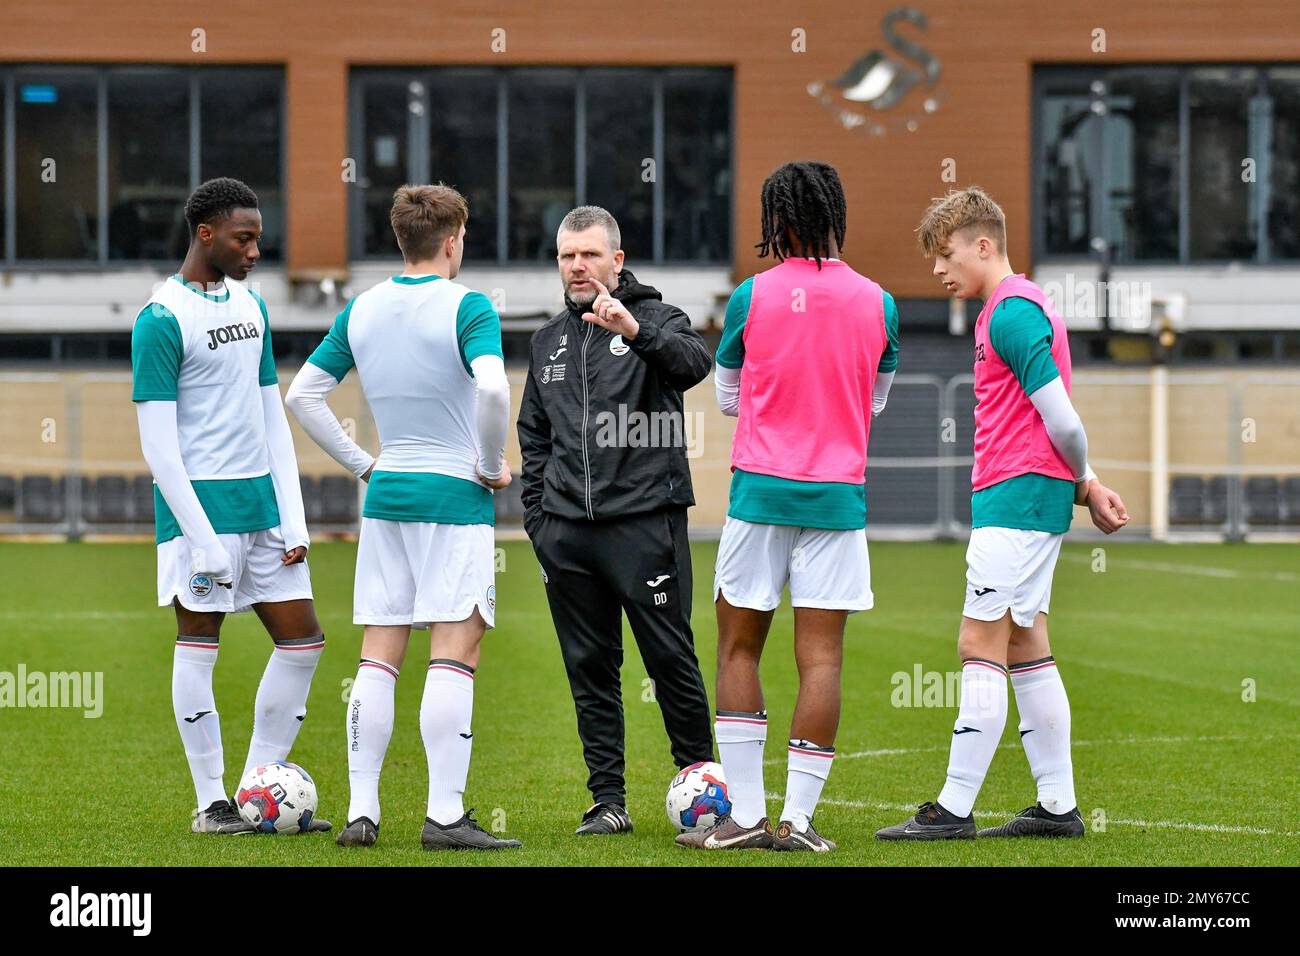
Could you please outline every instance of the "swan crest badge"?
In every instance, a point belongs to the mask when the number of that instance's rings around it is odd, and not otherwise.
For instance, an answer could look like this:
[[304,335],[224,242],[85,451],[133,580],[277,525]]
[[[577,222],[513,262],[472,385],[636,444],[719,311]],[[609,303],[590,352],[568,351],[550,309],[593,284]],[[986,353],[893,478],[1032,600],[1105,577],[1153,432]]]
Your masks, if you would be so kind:
[[[925,48],[897,32],[895,24],[905,21],[923,30],[928,29],[927,17],[914,7],[892,9],[882,18],[881,31],[893,53],[874,48],[855,60],[842,74],[827,82],[815,81],[808,84],[807,93],[828,109],[844,129],[861,131],[882,137],[892,131],[916,131],[922,117],[937,111],[944,97],[937,87],[941,73],[940,61]],[[917,97],[910,97],[914,90],[925,95],[917,105]]]

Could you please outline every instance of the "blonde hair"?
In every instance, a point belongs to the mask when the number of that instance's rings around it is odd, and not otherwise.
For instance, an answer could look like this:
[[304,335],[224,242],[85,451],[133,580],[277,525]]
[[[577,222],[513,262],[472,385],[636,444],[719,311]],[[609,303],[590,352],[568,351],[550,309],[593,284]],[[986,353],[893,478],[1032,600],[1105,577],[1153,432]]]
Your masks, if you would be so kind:
[[935,257],[955,232],[969,229],[991,237],[1000,253],[1006,251],[1005,216],[1000,206],[979,186],[971,186],[963,189],[952,189],[944,196],[935,198],[927,209],[916,231],[922,252],[927,257]]
[[442,183],[434,185],[403,185],[395,191],[390,217],[391,224],[404,257],[411,262],[425,261],[434,257],[440,243],[457,232],[468,220],[468,207],[465,198],[455,189]]

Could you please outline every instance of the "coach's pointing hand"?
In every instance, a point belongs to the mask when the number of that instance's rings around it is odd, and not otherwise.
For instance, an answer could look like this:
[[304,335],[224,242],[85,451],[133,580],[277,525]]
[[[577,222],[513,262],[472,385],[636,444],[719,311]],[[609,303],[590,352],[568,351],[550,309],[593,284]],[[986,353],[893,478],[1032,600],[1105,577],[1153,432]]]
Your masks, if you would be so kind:
[[626,340],[630,341],[636,337],[639,331],[639,324],[623,304],[611,295],[608,290],[600,281],[593,278],[592,282],[600,292],[597,298],[591,303],[590,310],[581,316],[583,320],[594,324],[620,335]]

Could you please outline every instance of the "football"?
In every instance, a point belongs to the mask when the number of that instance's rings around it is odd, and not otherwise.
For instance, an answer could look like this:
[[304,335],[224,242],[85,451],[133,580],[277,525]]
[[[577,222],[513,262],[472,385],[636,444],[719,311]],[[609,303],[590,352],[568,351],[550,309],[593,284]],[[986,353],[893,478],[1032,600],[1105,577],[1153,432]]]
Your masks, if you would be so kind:
[[308,827],[317,809],[317,791],[313,780],[302,767],[290,762],[276,761],[252,768],[241,781],[236,796],[236,805],[241,816],[261,833],[298,833]]
[[706,828],[731,811],[731,804],[728,794],[722,766],[715,762],[700,762],[682,769],[671,781],[666,797],[666,808],[669,819],[677,830],[686,831]]

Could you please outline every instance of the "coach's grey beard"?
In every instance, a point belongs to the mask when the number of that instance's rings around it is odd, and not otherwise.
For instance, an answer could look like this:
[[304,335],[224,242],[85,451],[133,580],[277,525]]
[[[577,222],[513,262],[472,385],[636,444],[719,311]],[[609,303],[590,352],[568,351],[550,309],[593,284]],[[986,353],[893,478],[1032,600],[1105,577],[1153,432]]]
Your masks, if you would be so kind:
[[580,317],[587,312],[591,311],[591,306],[600,293],[595,293],[588,295],[584,295],[576,301],[567,291],[564,296],[564,300],[566,307],[576,315]]
[[[592,287],[589,292],[580,294],[575,297],[568,286],[566,286],[564,296],[565,303],[573,311],[580,315],[584,312],[589,311],[590,306],[600,294]],[[611,296],[618,298],[617,291],[623,281],[622,272],[613,274],[611,282],[603,277],[595,277],[608,289]]]

